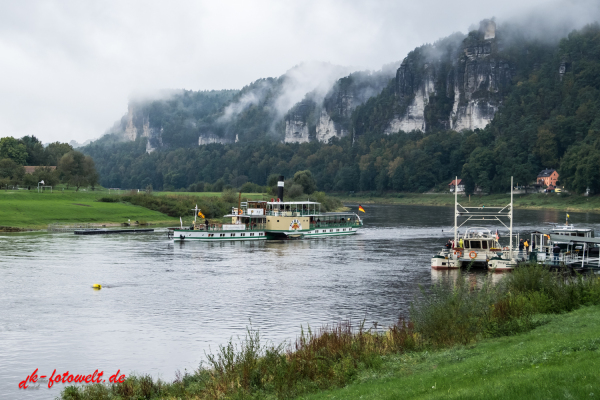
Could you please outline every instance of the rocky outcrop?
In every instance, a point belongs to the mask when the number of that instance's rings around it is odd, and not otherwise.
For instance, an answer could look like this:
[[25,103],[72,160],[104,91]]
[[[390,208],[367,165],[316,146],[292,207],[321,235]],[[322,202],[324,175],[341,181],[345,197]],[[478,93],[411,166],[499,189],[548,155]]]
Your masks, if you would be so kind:
[[162,141],[161,136],[162,132],[162,128],[157,132],[152,128],[150,127],[149,116],[147,112],[141,107],[137,107],[133,104],[129,104],[128,108],[128,112],[126,120],[126,125],[123,133],[126,140],[134,141],[139,137],[143,137],[147,138],[146,145],[146,152],[149,153],[153,152],[157,147],[162,146]]
[[316,128],[316,139],[321,142],[328,142],[332,138],[337,137],[339,138],[347,135],[347,131],[342,128],[336,128],[335,124],[330,115],[323,109],[321,112]]
[[350,134],[351,116],[354,110],[370,98],[378,95],[393,77],[393,69],[383,69],[377,72],[356,72],[337,81],[322,100],[309,99],[299,103],[292,109],[286,118],[285,131],[285,142],[305,142],[311,140],[317,140],[321,142],[327,142],[333,138],[341,138]]
[[512,76],[512,69],[509,63],[500,56],[497,47],[496,26],[493,20],[483,20],[478,31],[472,32],[460,42],[453,43],[448,41],[431,46],[425,46],[414,51],[405,59],[396,74],[396,115],[390,122],[385,132],[389,134],[400,131],[427,131],[429,123],[439,128],[459,130],[484,128],[494,117],[499,107],[503,95],[510,84]]
[[298,103],[288,112],[284,118],[285,124],[285,130],[284,143],[303,143],[308,142],[316,137],[316,125],[317,103],[311,99],[305,99]]
[[198,140],[198,144],[199,146],[217,143],[222,144],[228,144],[233,142],[232,140],[225,138],[212,134],[201,134]]
[[403,63],[398,70],[396,79],[398,96],[401,102],[407,102],[409,103],[403,116],[394,118],[385,132],[388,134],[400,131],[409,132],[415,130],[426,131],[425,108],[429,103],[430,96],[436,93],[434,66],[427,63],[423,66],[424,72],[424,76],[421,81],[415,82],[414,76],[411,70],[412,66],[408,63]]

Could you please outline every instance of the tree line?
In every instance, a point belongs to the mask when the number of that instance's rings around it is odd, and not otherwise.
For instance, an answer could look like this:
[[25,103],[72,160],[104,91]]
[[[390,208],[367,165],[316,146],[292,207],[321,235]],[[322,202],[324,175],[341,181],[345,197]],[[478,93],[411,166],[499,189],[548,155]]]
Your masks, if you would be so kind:
[[[77,191],[81,186],[90,186],[94,187],[98,184],[99,178],[93,159],[79,151],[74,150],[72,146],[66,143],[55,142],[45,146],[33,135],[16,139],[10,136],[0,138],[0,187],[6,187],[11,186],[32,187],[43,181],[45,185],[54,186],[60,183],[75,187]],[[31,173],[26,173],[24,166],[36,166],[35,170]]]

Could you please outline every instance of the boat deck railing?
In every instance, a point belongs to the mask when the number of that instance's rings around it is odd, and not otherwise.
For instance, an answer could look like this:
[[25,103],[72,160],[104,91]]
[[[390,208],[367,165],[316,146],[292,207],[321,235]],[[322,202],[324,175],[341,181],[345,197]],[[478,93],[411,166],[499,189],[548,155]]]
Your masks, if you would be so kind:
[[335,222],[337,223],[324,221],[320,222],[311,222],[310,226],[312,227],[310,228],[336,228],[343,227],[341,228],[348,227],[357,227],[361,226],[360,222],[356,221],[346,222]]
[[306,210],[301,210],[299,211],[267,211],[266,214],[268,216],[276,216],[291,217],[295,217],[306,216],[315,215],[315,211],[314,210],[310,211]]
[[[234,230],[247,231],[251,231],[266,230],[266,224],[260,223],[254,223],[252,224],[238,224],[240,225],[232,224],[216,224],[202,225],[198,225],[192,230],[205,231],[210,231],[208,232],[217,231],[229,231]],[[233,225],[236,228],[232,228]]]

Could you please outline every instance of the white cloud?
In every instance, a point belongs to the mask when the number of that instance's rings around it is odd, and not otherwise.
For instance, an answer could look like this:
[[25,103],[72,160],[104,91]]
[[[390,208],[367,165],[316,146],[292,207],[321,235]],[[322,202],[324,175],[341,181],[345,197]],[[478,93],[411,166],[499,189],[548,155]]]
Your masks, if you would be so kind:
[[[412,48],[458,31],[466,32],[469,26],[484,18],[495,16],[500,23],[505,19],[532,14],[519,0],[469,2],[464,0],[447,1],[353,1],[331,0],[279,1],[273,0],[233,1],[183,0],[167,2],[149,1],[93,1],[26,0],[0,2],[0,136],[35,135],[45,141],[81,141],[99,136],[126,112],[128,98],[134,92],[151,92],[163,89],[209,89],[240,88],[259,78],[279,76],[292,67],[306,61],[315,60],[364,69],[378,69],[384,64],[402,59]],[[550,20],[567,15],[575,26],[598,18],[598,1],[561,1],[529,0],[528,7],[546,11],[539,14]]]

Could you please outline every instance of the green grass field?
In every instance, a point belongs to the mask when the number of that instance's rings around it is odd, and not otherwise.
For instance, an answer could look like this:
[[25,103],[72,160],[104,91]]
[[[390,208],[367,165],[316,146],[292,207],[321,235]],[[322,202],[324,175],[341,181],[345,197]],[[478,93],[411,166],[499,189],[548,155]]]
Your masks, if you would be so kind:
[[95,201],[99,198],[107,195],[107,191],[82,192],[68,191],[59,191],[39,193],[25,190],[13,191],[0,190],[0,226],[7,227],[17,227],[27,229],[44,229],[51,223],[121,223],[131,221],[144,221],[155,224],[179,224],[179,220],[156,211],[126,203],[107,203]]
[[341,389],[331,390],[300,397],[305,400],[354,399],[509,399],[592,399],[600,397],[600,306],[584,307],[569,314],[544,316],[550,322],[524,334],[485,340],[467,347],[457,347],[443,351],[387,356],[377,370],[364,370],[355,382]]
[[[545,194],[538,193],[534,194],[514,194],[514,208],[533,209],[549,209],[567,211],[592,212],[600,212],[600,196],[593,196],[587,197],[574,195],[549,193]],[[450,194],[428,194],[406,193],[388,194],[380,196],[359,193],[353,196],[330,194],[346,203],[375,204],[396,204],[438,206],[454,206],[454,196]],[[458,196],[458,202],[465,206],[476,206],[480,205],[493,206],[504,206],[510,202],[510,195],[502,194],[479,196]]]

